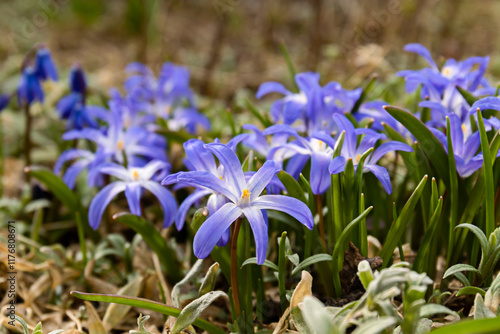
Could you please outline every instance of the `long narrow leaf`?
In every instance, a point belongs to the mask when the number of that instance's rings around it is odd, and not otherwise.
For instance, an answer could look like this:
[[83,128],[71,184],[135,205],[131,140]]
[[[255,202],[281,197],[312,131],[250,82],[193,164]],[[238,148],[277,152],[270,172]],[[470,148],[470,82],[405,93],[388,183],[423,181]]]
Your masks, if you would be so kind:
[[[153,301],[141,298],[108,294],[99,294],[85,293],[72,290],[71,295],[83,300],[92,301],[114,303],[146,309],[177,318],[180,314],[182,310]],[[224,331],[206,320],[200,319],[196,319],[192,324],[210,333],[217,334],[224,334]]]

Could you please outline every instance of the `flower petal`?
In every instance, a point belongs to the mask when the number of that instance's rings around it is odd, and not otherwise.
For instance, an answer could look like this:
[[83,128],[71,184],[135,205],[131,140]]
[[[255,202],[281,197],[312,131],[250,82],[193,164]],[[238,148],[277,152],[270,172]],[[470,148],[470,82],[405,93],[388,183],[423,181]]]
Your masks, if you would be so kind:
[[213,153],[218,158],[220,163],[224,166],[224,173],[228,183],[232,186],[239,199],[242,189],[246,188],[246,183],[244,175],[241,164],[237,156],[231,149],[224,145],[215,143],[211,143],[204,146]]
[[125,196],[126,196],[131,213],[138,216],[141,216],[141,207],[140,203],[141,193],[141,186],[139,182],[129,182],[131,183],[127,183],[125,190]]
[[233,203],[227,203],[207,219],[201,226],[194,238],[193,245],[194,253],[198,258],[203,259],[207,257],[223,234],[236,219],[241,216],[242,210]]
[[330,184],[330,180],[329,165],[332,160],[332,154],[323,152],[313,152],[311,156],[311,162],[310,181],[311,189],[314,194],[322,194],[329,188]]
[[291,94],[284,86],[283,84],[276,82],[266,82],[262,84],[261,84],[256,94],[256,99],[260,99],[265,95],[275,92],[276,93],[280,93],[284,95],[288,95]]
[[251,227],[254,237],[256,249],[257,264],[262,265],[264,262],[266,257],[268,242],[268,226],[260,209],[253,207],[247,207],[242,209],[243,213],[247,219]]
[[159,201],[161,206],[162,206],[164,217],[163,227],[168,227],[173,223],[177,209],[177,203],[174,196],[172,194],[167,188],[163,187],[158,183],[153,181],[149,181],[144,183],[143,182],[143,187],[150,191]]
[[208,190],[197,190],[191,194],[187,197],[185,199],[179,207],[176,214],[175,221],[176,226],[177,230],[181,230],[184,225],[187,213],[190,207],[192,206],[203,197],[212,193]]
[[415,53],[423,57],[429,64],[434,70],[439,71],[437,66],[432,58],[432,57],[428,49],[418,43],[412,43],[405,45],[404,48],[405,51]]
[[187,186],[191,186],[208,189],[221,194],[225,196],[233,202],[237,202],[239,196],[235,195],[229,188],[230,188],[228,184],[213,174],[209,172],[203,171],[192,171],[188,172],[181,172],[167,176],[162,182],[161,185],[167,185],[180,182]]
[[365,164],[363,169],[366,169],[373,173],[379,180],[388,194],[391,194],[392,190],[392,187],[390,177],[388,172],[386,168],[377,165],[371,164]]
[[377,148],[373,153],[370,159],[369,160],[370,164],[374,164],[382,157],[386,154],[392,151],[397,151],[412,152],[413,150],[410,146],[404,143],[396,141],[390,141],[385,143],[384,143]]
[[312,214],[309,208],[301,201],[292,197],[281,195],[264,195],[259,197],[252,202],[252,206],[261,209],[268,209],[280,211],[284,212],[292,216],[311,230],[314,226],[314,222]]
[[101,190],[93,199],[90,205],[88,217],[90,225],[95,231],[99,225],[104,211],[107,206],[114,197],[119,193],[124,191],[127,185],[123,182],[115,182],[108,185]]
[[250,195],[250,200],[252,200],[260,195],[265,188],[273,178],[277,171],[274,161],[268,159],[264,164],[250,179],[247,184]]
[[340,156],[336,157],[330,162],[328,170],[329,170],[330,174],[337,174],[343,172],[345,168],[346,160],[344,157]]
[[196,170],[203,171],[207,171],[216,174],[217,172],[217,168],[213,154],[204,147],[205,143],[203,141],[196,139],[190,139],[183,144],[186,155],[192,165]]

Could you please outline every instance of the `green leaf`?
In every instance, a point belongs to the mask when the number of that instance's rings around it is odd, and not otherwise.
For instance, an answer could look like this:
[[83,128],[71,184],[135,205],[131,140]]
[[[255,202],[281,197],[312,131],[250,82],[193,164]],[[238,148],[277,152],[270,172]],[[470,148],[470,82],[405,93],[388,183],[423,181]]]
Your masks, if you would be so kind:
[[267,128],[273,124],[267,117],[263,116],[259,110],[248,100],[244,100],[246,108],[260,121],[263,126]]
[[463,320],[459,322],[448,325],[443,326],[433,331],[432,330],[432,334],[472,334],[470,333],[479,334],[494,334],[500,332],[500,321],[497,317],[492,319],[468,320]]
[[477,319],[496,318],[496,316],[485,304],[483,297],[479,294],[477,294],[475,298],[474,305],[474,319]]
[[465,228],[469,230],[473,233],[475,234],[479,241],[483,252],[485,255],[488,251],[489,247],[489,243],[487,238],[483,232],[480,228],[474,225],[470,224],[461,224],[456,227],[457,228]]
[[371,90],[378,76],[377,74],[372,74],[370,80],[367,84],[363,89],[362,93],[356,102],[351,110],[350,114],[355,114],[358,110],[362,103],[366,98],[368,94]]
[[47,186],[48,190],[56,196],[69,210],[73,212],[77,210],[78,202],[77,198],[75,196],[73,191],[69,189],[63,181],[57,176],[49,170],[42,167],[35,166],[25,167],[25,172],[34,177]]
[[296,91],[298,91],[298,87],[295,81],[296,71],[292,61],[288,50],[284,42],[281,42],[279,45],[283,56],[287,64],[288,69],[291,76],[291,79],[294,85]]
[[455,240],[455,235],[454,230],[458,222],[458,184],[456,167],[455,158],[452,140],[450,121],[449,117],[446,117],[447,123],[448,134],[447,138],[448,156],[449,167],[450,183],[450,216],[449,229],[448,242],[447,259],[447,263],[450,263],[453,252],[453,248]]
[[181,331],[195,322],[204,310],[216,299],[220,297],[228,297],[225,293],[221,291],[212,291],[196,299],[187,305],[181,312],[177,318],[177,320],[171,330],[171,333],[174,334],[180,333]]
[[341,251],[344,249],[343,246],[346,240],[354,228],[361,222],[365,219],[368,214],[374,207],[370,206],[360,215],[348,224],[344,229],[336,241],[333,252],[331,257],[333,270],[333,280],[335,293],[336,297],[340,297],[342,291],[340,283],[339,271],[340,271],[339,267]]
[[200,297],[209,292],[214,290],[215,283],[218,276],[219,267],[219,263],[215,262],[209,269],[200,287],[198,295],[200,296]]
[[495,184],[493,173],[493,162],[492,158],[489,144],[488,140],[481,111],[478,108],[477,116],[478,120],[478,124],[481,142],[481,146],[483,154],[483,166],[485,186],[485,200],[486,222],[485,234],[490,235],[495,228]]
[[[437,230],[438,226],[439,219],[441,215],[443,204],[443,199],[444,198],[440,197],[437,203],[437,207],[436,207],[432,216],[429,223],[429,226],[425,233],[415,259],[413,267],[417,272],[427,272],[427,269],[425,267],[429,252],[431,248],[433,238]],[[433,185],[436,183],[434,181]]]
[[439,140],[434,135],[420,120],[410,113],[402,109],[391,106],[384,106],[387,112],[405,126],[413,135],[419,143],[421,147],[433,165],[436,171],[445,184],[447,189],[450,189],[449,167],[447,154]]
[[436,304],[425,304],[427,305],[423,305],[420,309],[420,318],[428,318],[433,315],[438,314],[444,314],[453,315],[458,317],[457,313],[442,305]]
[[[279,271],[279,267],[275,264],[272,262],[266,259],[262,265],[267,267],[277,272]],[[241,267],[242,267],[248,264],[257,264],[257,259],[255,256],[244,261]]]
[[298,266],[293,269],[291,275],[294,275],[302,271],[303,269],[308,267],[316,263],[324,261],[331,261],[333,257],[329,254],[321,253],[323,254],[317,254],[310,257],[301,262]]
[[[108,294],[98,294],[86,293],[75,291],[71,291],[71,295],[83,300],[91,301],[115,303],[125,305],[146,309],[177,318],[182,311],[177,308],[171,307],[157,302],[141,298]],[[192,324],[210,333],[217,334],[224,334],[224,331],[208,321],[201,319],[196,319]]]
[[464,98],[469,105],[472,106],[475,102],[479,100],[477,97],[476,97],[471,93],[465,89],[461,88],[460,86],[456,86],[456,88],[459,92]]
[[376,334],[384,332],[388,328],[397,324],[398,320],[396,317],[382,316],[381,317],[375,318],[361,323],[352,333],[355,334]]
[[283,170],[281,170],[277,175],[280,180],[283,184],[286,189],[287,193],[292,197],[298,199],[307,205],[309,203],[308,202],[305,195],[303,190],[298,181],[294,178],[288,173]]
[[[107,307],[102,323],[108,332],[118,324],[127,314],[130,311],[131,307],[126,305],[112,304]],[[142,288],[143,276],[137,276],[136,278],[127,284],[119,290],[117,294],[122,295],[129,295],[135,297],[138,295]]]
[[286,288],[285,284],[286,280],[286,260],[285,262],[287,232],[285,230],[280,237],[279,244],[278,267],[278,276],[280,303],[282,312],[285,312],[288,303],[286,297]]
[[456,296],[457,297],[464,295],[474,295],[479,294],[484,297],[486,293],[484,290],[478,287],[472,286],[466,286],[457,291]]
[[172,287],[171,296],[172,302],[174,306],[179,308],[181,307],[180,298],[180,291],[181,287],[185,285],[196,277],[200,271],[202,267],[203,261],[202,259],[198,259],[194,264],[184,278],[176,284],[175,284],[173,288]]
[[473,272],[481,276],[481,274],[478,269],[470,265],[466,264],[456,264],[451,267],[444,273],[443,278],[444,279],[453,275],[457,273],[460,273],[464,271],[468,271]]
[[386,240],[384,244],[380,253],[380,257],[384,260],[382,266],[384,269],[389,263],[391,257],[398,243],[401,239],[403,235],[407,225],[423,190],[427,180],[427,175],[425,175],[415,190],[406,203],[397,219],[393,224],[390,229]]
[[334,325],[331,319],[332,317],[321,302],[315,298],[311,296],[306,296],[302,303],[299,307],[302,312],[303,317],[309,328],[313,333],[318,334],[328,333],[331,334],[341,334],[341,329]]
[[167,245],[166,241],[162,236],[155,228],[152,224],[141,217],[128,213],[122,213],[120,214],[116,214],[112,217],[118,222],[128,226],[141,235],[146,244],[157,254],[160,261],[164,266],[168,277],[175,282],[179,281],[181,278],[180,264],[179,266],[175,252]]

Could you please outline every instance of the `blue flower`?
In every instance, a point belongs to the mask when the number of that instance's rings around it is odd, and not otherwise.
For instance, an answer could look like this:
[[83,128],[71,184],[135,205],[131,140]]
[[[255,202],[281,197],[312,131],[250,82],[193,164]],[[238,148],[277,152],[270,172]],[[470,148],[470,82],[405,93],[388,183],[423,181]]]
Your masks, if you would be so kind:
[[61,154],[56,162],[54,169],[54,174],[60,174],[65,164],[69,161],[74,160],[74,162],[66,170],[63,176],[62,180],[70,189],[74,188],[78,175],[84,170],[88,171],[87,181],[88,187],[101,186],[103,182],[102,174],[99,171],[99,167],[104,163],[109,162],[102,150],[98,150],[95,154],[90,151],[81,149],[68,149]]
[[100,167],[100,172],[117,177],[121,181],[116,181],[103,188],[93,199],[89,208],[89,224],[94,230],[98,228],[104,211],[112,199],[121,192],[125,192],[131,214],[141,216],[141,208],[140,201],[143,189],[147,189],[158,199],[163,210],[164,216],[163,226],[167,227],[171,225],[174,219],[174,215],[177,209],[177,204],[174,197],[169,190],[161,186],[157,181],[169,170],[169,165],[163,161],[153,160],[143,167],[134,167],[128,168],[115,164],[108,164]]
[[407,92],[411,92],[416,90],[421,85],[421,97],[426,100],[418,104],[422,107],[430,108],[432,112],[430,125],[436,127],[446,127],[446,116],[450,113],[458,114],[463,123],[466,119],[469,106],[463,97],[456,88],[456,86],[466,89],[477,96],[494,94],[495,90],[484,76],[487,67],[489,62],[489,57],[472,57],[460,62],[453,59],[448,59],[440,70],[432,58],[429,51],[421,45],[415,43],[406,45],[404,49],[407,51],[419,54],[429,63],[430,68],[426,68],[415,71],[411,70],[399,71],[398,75],[405,78]]
[[[330,163],[328,169],[331,174],[337,174],[344,171],[347,159],[352,159],[355,169],[361,157],[366,151],[374,147],[377,141],[386,139],[384,135],[375,132],[369,129],[355,129],[351,122],[345,116],[337,113],[334,117],[341,131],[345,132],[344,140],[340,156],[334,158]],[[382,144],[369,155],[365,161],[363,167],[363,172],[372,172],[379,180],[388,194],[392,193],[392,188],[389,174],[386,168],[381,166],[377,165],[378,160],[388,153],[394,151],[399,151],[412,152],[411,147],[403,143],[394,141],[390,141]],[[357,135],[364,135],[358,146]]]
[[122,164],[125,162],[124,157],[125,155],[127,163],[131,166],[140,166],[153,159],[167,161],[166,150],[166,140],[160,135],[150,132],[143,128],[134,126],[124,129],[122,116],[117,112],[110,112],[109,127],[103,131],[101,129],[85,128],[78,130],[70,130],[63,135],[63,140],[86,139],[95,142],[104,155],[111,158],[115,162]]
[[10,101],[10,96],[6,94],[0,94],[0,112],[7,107]]
[[289,159],[286,167],[286,171],[296,178],[297,178],[309,159],[311,159],[310,183],[313,194],[322,194],[330,187],[330,175],[328,171],[328,165],[332,158],[336,141],[329,135],[323,132],[313,132],[310,136],[305,138],[300,136],[293,128],[287,125],[280,124],[274,125],[266,129],[263,133],[266,135],[285,135],[296,138],[296,140],[274,148],[269,153],[268,158],[277,161],[283,161]]
[[71,69],[69,75],[70,88],[71,92],[79,93],[83,95],[86,94],[87,88],[87,83],[84,71],[83,70],[79,64],[74,64]]
[[96,129],[99,125],[97,121],[99,119],[105,121],[109,119],[108,112],[105,108],[97,106],[87,106],[85,102],[87,85],[84,72],[79,65],[73,65],[69,77],[69,84],[71,93],[61,98],[57,104],[56,108],[61,118],[67,120],[66,127],[67,130],[72,129],[80,130],[88,126]]
[[377,131],[384,131],[383,125],[386,124],[390,126],[403,136],[404,138],[412,137],[411,133],[399,122],[393,117],[383,108],[387,103],[383,101],[371,101],[361,105],[358,111],[353,115],[358,122],[368,118],[372,121],[371,128]]
[[[455,159],[456,169],[459,175],[463,178],[469,177],[471,175],[481,167],[483,163],[483,157],[482,153],[476,154],[480,146],[480,135],[478,131],[466,136],[467,132],[471,129],[467,129],[465,125],[461,123],[460,118],[454,114],[447,115],[450,121],[450,128],[445,129],[447,134],[451,135],[451,139],[453,147],[453,151]],[[447,142],[447,136],[441,131],[432,128],[430,129],[434,134],[442,143],[446,151],[448,151]]]
[[[204,147],[205,143],[197,139],[190,139],[183,144],[187,157],[183,162],[191,171],[205,171],[213,174],[220,178],[225,178],[223,165],[217,166],[213,154]],[[189,208],[197,203],[204,197],[209,196],[207,203],[208,210],[210,215],[215,213],[219,209],[227,202],[226,198],[218,193],[203,187],[198,187],[195,191],[185,199],[178,209],[175,220],[177,229],[180,230],[184,225],[186,216]],[[233,138],[226,146],[234,152],[237,145],[242,139],[246,138],[246,135],[240,135]],[[217,246],[225,246],[229,240],[231,230],[227,229],[217,243]],[[189,184],[178,183],[174,175],[168,178],[168,184],[176,183],[176,189],[183,187],[190,186]],[[161,184],[167,184],[166,180]]]
[[34,63],[35,69],[35,75],[42,81],[49,79],[53,81],[57,81],[58,79],[57,71],[50,52],[45,46],[41,46],[37,51],[35,57]]
[[44,94],[38,78],[33,67],[31,66],[26,66],[23,70],[17,89],[17,98],[19,106],[30,105],[35,101],[43,102],[44,98]]
[[224,168],[224,177],[218,177],[213,173],[205,171],[199,171],[181,172],[174,176],[168,176],[163,183],[179,182],[198,187],[209,189],[224,196],[228,201],[204,222],[196,234],[194,240],[194,254],[199,258],[206,258],[225,232],[235,220],[243,215],[249,222],[253,232],[256,245],[257,263],[262,264],[266,257],[268,238],[268,226],[262,211],[268,209],[286,212],[312,230],[314,223],[311,212],[305,204],[294,198],[282,195],[260,195],[277,171],[273,161],[268,161],[247,181],[243,172],[241,164],[236,155],[231,149],[224,145],[215,143],[205,145],[205,148],[212,152],[218,159]]
[[[361,88],[350,91],[343,89],[339,83],[335,82],[330,82],[322,88],[319,82],[320,78],[319,73],[308,72],[296,74],[295,79],[296,83],[300,90],[300,93],[293,93],[287,90],[282,84],[275,82],[267,82],[261,85],[255,95],[259,99],[268,94],[274,92],[283,94],[285,97],[274,102],[271,107],[271,114],[272,118],[275,123],[282,122],[287,125],[293,125],[297,130],[309,133],[322,130],[333,131],[332,127],[333,123],[331,117],[335,113],[345,113],[350,112],[355,103],[359,98],[362,92]],[[300,121],[299,125],[294,123]]]
[[127,66],[126,71],[133,73],[125,82],[125,89],[135,109],[150,114],[168,121],[167,123],[170,130],[179,130],[185,127],[190,133],[195,133],[199,125],[207,130],[210,126],[209,119],[197,111],[194,99],[194,95],[189,86],[189,72],[187,68],[166,63],[162,67],[158,79],[153,74],[149,68],[142,64],[138,63],[132,63]]

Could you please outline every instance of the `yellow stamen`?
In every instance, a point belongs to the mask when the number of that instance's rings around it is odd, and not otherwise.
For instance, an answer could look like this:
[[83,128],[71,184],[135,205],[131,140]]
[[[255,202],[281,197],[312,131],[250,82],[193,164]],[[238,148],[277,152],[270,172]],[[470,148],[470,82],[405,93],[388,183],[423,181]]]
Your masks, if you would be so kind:
[[319,140],[318,141],[318,147],[321,148],[322,148],[323,144],[323,141]]
[[243,189],[241,198],[249,198],[251,193],[250,192],[248,189]]
[[358,154],[356,158],[356,163],[358,163],[361,157],[361,154]]
[[132,177],[134,181],[138,181],[139,177],[138,171],[137,170],[133,170],[132,175]]
[[466,131],[466,127],[463,123],[462,126],[462,130],[464,134]]
[[219,179],[224,181],[223,177],[221,176],[219,176]]
[[120,150],[122,150],[124,146],[124,144],[122,140],[121,140],[117,142],[117,148]]

